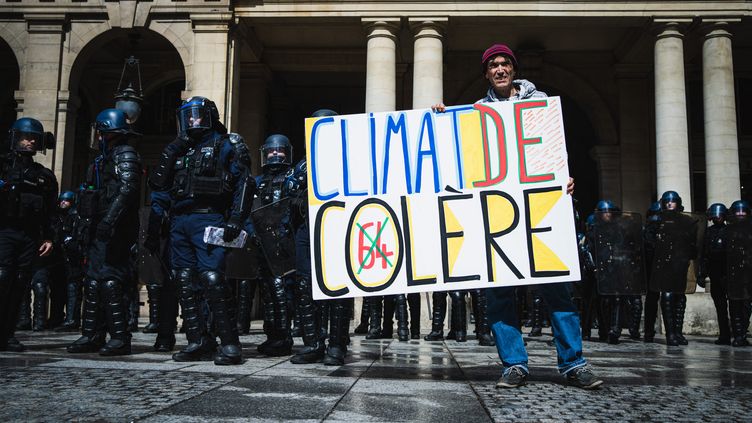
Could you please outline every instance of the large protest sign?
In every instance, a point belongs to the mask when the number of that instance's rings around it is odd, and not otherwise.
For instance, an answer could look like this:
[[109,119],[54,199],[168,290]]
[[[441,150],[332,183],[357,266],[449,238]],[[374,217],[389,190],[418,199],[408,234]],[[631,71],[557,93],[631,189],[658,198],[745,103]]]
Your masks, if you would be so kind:
[[421,110],[314,118],[306,119],[310,235],[314,298],[319,299],[547,283],[579,280],[580,276],[572,203],[565,190],[568,179],[567,156],[559,97],[450,107],[443,113]]

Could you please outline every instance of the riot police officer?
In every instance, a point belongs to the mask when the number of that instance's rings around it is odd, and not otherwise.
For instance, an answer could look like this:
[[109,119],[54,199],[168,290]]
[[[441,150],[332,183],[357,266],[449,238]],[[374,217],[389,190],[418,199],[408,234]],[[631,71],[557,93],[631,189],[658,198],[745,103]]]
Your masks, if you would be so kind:
[[610,200],[600,200],[595,211],[596,219],[590,236],[591,250],[594,255],[596,283],[602,306],[601,325],[608,328],[607,339],[610,344],[618,344],[622,329],[622,311],[628,307],[631,312],[629,315],[630,337],[639,337],[639,317],[642,311],[641,297],[645,289],[643,258],[642,219],[640,215],[623,211]]
[[[326,321],[329,321],[329,341],[322,360],[325,365],[332,366],[343,365],[349,342],[349,327],[354,305],[354,298],[326,300],[327,308],[312,300],[312,285],[308,219],[307,210],[307,167],[304,159],[296,164],[288,181],[291,191],[297,194],[293,203],[293,222],[299,221],[295,237],[296,253],[296,271],[298,299],[298,312],[303,328],[303,338],[306,346],[290,360],[294,363],[309,363],[321,360],[321,349],[323,345]],[[311,117],[331,119],[338,114],[334,111],[327,109],[320,109],[313,113]]]
[[[84,217],[91,219],[87,253],[88,261],[84,294],[82,336],[67,348],[68,352],[74,353],[91,352],[99,349],[100,355],[110,356],[131,354],[131,335],[128,329],[127,312],[123,291],[132,278],[131,259],[131,248],[137,237],[138,218],[137,214],[141,179],[141,161],[136,149],[127,142],[140,135],[131,130],[124,112],[117,109],[106,109],[98,114],[92,128],[93,144],[97,146],[100,153],[87,170],[85,188],[80,194],[79,213]],[[104,346],[104,325],[110,334],[110,339]]]
[[[726,295],[729,300],[731,323],[731,330],[733,338],[731,345],[735,347],[745,347],[750,345],[746,338],[746,334],[750,319],[749,310],[749,302],[752,297],[752,266],[750,258],[752,254],[752,220],[750,220],[751,206],[744,200],[737,200],[729,206],[727,218],[729,225],[723,230],[724,245],[727,251],[726,257],[727,265]],[[715,283],[710,290],[715,292]]]
[[[288,138],[281,134],[272,134],[266,138],[260,152],[261,156],[262,174],[256,177],[257,193],[251,214],[255,238],[263,255],[260,262],[264,264],[261,290],[264,309],[264,331],[268,339],[258,346],[258,351],[263,354],[273,356],[290,355],[293,342],[290,327],[295,311],[291,296],[295,283],[296,252],[295,231],[293,227],[291,203],[297,194],[290,188],[297,190],[295,181],[290,180],[294,172],[292,168],[292,146]],[[310,338],[307,330],[303,343],[309,348],[315,340]],[[316,356],[323,356],[323,347],[317,344]],[[315,310],[310,310],[309,320],[319,315]],[[319,316],[307,324],[312,325]],[[296,282],[300,285],[301,279]]]
[[[157,215],[169,210],[171,222],[171,261],[182,308],[188,346],[172,356],[175,361],[196,361],[213,356],[216,365],[241,364],[242,352],[235,321],[233,299],[224,275],[226,247],[205,243],[204,234],[206,227],[222,227],[224,242],[233,242],[240,234],[249,211],[256,185],[250,173],[250,157],[244,140],[237,134],[229,134],[219,119],[218,109],[212,101],[204,97],[194,96],[184,101],[177,111],[179,136],[163,150],[158,166],[148,181],[152,190],[169,193],[171,200],[152,208]],[[202,294],[206,296],[212,315],[213,323],[221,342],[215,353],[215,336],[210,336],[200,307]],[[158,234],[151,234],[151,238],[158,238]]]
[[700,264],[699,276],[697,282],[701,287],[705,287],[705,278],[709,277],[712,284],[711,294],[716,310],[719,329],[719,337],[714,343],[718,345],[729,345],[731,341],[731,335],[728,310],[728,305],[726,273],[726,252],[724,240],[724,234],[726,226],[726,218],[727,210],[726,206],[720,203],[714,203],[706,210],[706,217],[712,224],[706,230],[704,234],[702,254]]
[[[682,332],[686,302],[686,277],[690,260],[696,257],[697,247],[697,233],[701,222],[681,213],[683,209],[681,196],[674,191],[667,191],[662,196],[660,202],[661,206],[660,219],[653,233],[654,238],[651,242],[654,246],[654,253],[651,276],[649,284],[650,290],[661,293],[660,301],[666,336],[667,346],[687,345],[687,341]],[[655,321],[648,321],[648,316],[646,311],[646,331]]]
[[55,245],[59,246],[64,256],[64,269],[63,276],[65,280],[65,320],[56,330],[65,331],[78,329],[80,324],[81,302],[81,290],[83,278],[83,272],[80,245],[77,237],[79,221],[79,217],[76,206],[76,194],[71,191],[61,192],[58,202],[58,210],[56,216],[56,238]]
[[8,144],[8,152],[0,157],[0,351],[10,350],[21,351],[25,348],[13,337],[24,287],[29,287],[31,276],[31,266],[35,257],[47,257],[52,251],[53,231],[51,221],[57,195],[57,181],[52,171],[33,160],[33,156],[39,151],[45,152],[47,147],[53,147],[54,141],[52,134],[46,131],[38,120],[30,118],[21,118],[14,122],[9,132]]

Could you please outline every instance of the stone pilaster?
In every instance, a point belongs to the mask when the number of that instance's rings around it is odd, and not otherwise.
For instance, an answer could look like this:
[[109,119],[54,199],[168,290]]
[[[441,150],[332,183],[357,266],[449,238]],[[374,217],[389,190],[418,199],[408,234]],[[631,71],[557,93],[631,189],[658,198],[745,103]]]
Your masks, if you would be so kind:
[[597,165],[598,177],[600,182],[599,199],[606,199],[621,203],[621,183],[620,156],[619,147],[612,145],[600,145],[592,148],[590,152],[591,157],[596,161]]
[[396,35],[400,22],[399,18],[370,18],[362,20],[367,32],[367,58],[366,81],[366,97],[365,112],[393,111],[396,106]]
[[72,94],[68,91],[60,91],[58,94],[57,111],[58,115],[56,133],[56,158],[53,169],[60,185],[61,190],[73,188],[71,186],[73,175],[72,169],[75,150],[75,125],[78,109],[80,106],[80,99]]
[[[35,14],[26,16],[28,36],[20,90],[16,94],[19,106],[19,112],[18,117],[31,117],[40,121],[46,130],[55,133],[57,129],[57,110],[59,83],[60,85],[61,56],[66,22],[63,14]],[[36,161],[55,171],[59,179],[60,175],[56,168],[61,166],[56,166],[58,152],[54,150],[44,155],[37,156]],[[64,134],[57,134],[59,146],[65,139]]]
[[685,83],[683,37],[679,21],[659,22],[659,29],[654,48],[655,103],[656,123],[656,176],[657,192],[659,196],[667,190],[673,190],[681,194],[685,210],[689,211],[692,205],[691,192]]
[[409,22],[414,35],[413,85],[413,109],[425,108],[443,101],[443,31],[448,18],[410,18]]
[[202,96],[210,99],[215,102],[219,111],[220,118],[224,123],[227,117],[225,112],[229,109],[227,96],[229,77],[228,73],[229,51],[229,30],[232,19],[231,13],[217,13],[215,14],[191,14],[191,20],[193,29],[195,50],[193,54],[192,74],[188,76],[186,92],[183,97],[196,96]]
[[719,202],[727,205],[740,198],[740,177],[735,100],[731,34],[728,30],[728,22],[715,22],[708,25],[702,48],[704,123],[707,197],[707,205]]
[[245,64],[240,75],[239,94],[239,113],[242,118],[237,121],[237,130],[244,138],[249,148],[252,161],[252,170],[255,175],[261,173],[259,151],[266,135],[267,115],[268,85],[272,78],[271,71],[263,64]]

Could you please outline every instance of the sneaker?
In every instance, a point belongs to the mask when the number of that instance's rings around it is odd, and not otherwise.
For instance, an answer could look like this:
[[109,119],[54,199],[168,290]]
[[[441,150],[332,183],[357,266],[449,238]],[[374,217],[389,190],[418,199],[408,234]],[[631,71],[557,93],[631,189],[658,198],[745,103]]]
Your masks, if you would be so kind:
[[600,378],[599,380],[588,366],[584,366],[575,369],[567,373],[567,382],[571,385],[586,389],[597,389],[603,382]]
[[525,385],[527,381],[527,374],[522,367],[518,366],[513,366],[508,368],[503,372],[502,376],[496,384],[496,388],[516,388]]

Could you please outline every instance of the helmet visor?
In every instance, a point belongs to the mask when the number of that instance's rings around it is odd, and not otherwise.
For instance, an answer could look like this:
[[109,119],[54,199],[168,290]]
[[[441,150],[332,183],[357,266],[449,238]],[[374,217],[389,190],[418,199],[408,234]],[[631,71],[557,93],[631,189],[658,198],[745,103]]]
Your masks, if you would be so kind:
[[262,167],[268,165],[291,165],[292,155],[292,148],[283,146],[270,146],[261,148],[261,161]]
[[188,133],[207,130],[212,128],[211,115],[209,108],[196,105],[191,105],[178,109],[177,115],[178,129],[180,133]]
[[34,153],[38,151],[44,151],[45,148],[43,140],[43,134],[32,132],[28,132],[15,130],[11,130],[11,147],[15,152]]

